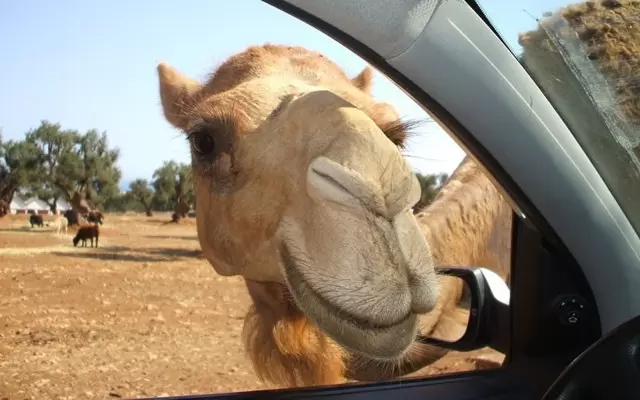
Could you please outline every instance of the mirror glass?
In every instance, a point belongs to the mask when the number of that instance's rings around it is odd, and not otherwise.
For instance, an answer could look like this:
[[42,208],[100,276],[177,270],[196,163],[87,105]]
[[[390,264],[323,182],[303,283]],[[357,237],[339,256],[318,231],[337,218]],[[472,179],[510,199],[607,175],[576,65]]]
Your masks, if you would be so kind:
[[462,338],[466,331],[468,326],[471,301],[471,292],[466,282],[460,278],[452,276],[441,276],[441,281],[443,286],[449,288],[455,288],[459,293],[456,306],[454,311],[447,316],[448,324],[439,324],[429,337],[431,337],[448,342],[455,342]]

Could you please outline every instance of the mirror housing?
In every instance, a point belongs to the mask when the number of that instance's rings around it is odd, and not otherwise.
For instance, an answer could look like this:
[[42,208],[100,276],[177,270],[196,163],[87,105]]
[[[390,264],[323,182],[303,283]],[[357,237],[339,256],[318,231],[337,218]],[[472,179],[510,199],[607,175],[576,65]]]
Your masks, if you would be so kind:
[[469,318],[466,331],[462,337],[456,341],[450,342],[424,336],[419,336],[418,341],[422,343],[456,351],[470,351],[490,347],[504,354],[508,353],[510,325],[510,311],[509,307],[510,289],[501,277],[492,271],[485,268],[455,267],[443,267],[436,270],[441,274],[462,279],[466,285],[469,292]]

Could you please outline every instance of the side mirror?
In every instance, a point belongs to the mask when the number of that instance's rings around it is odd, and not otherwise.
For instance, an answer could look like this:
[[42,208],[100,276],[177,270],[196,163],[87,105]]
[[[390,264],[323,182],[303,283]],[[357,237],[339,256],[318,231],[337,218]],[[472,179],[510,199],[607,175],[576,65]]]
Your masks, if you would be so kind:
[[465,283],[468,296],[469,319],[466,330],[461,338],[453,342],[422,336],[418,338],[420,342],[456,351],[470,351],[483,348],[487,346],[506,354],[509,346],[510,316],[509,306],[510,290],[504,280],[497,274],[485,268],[473,268],[447,267],[437,269],[441,274],[459,278]]

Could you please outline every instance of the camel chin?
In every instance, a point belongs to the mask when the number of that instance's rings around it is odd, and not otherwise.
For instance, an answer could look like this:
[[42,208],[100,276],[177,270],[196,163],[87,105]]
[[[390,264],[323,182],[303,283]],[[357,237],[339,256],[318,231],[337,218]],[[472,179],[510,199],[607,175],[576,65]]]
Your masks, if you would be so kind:
[[368,359],[388,362],[402,359],[414,342],[418,331],[418,315],[410,312],[398,317],[397,321],[387,324],[377,324],[367,320],[360,316],[355,316],[319,294],[299,271],[299,267],[284,243],[280,251],[287,286],[298,308],[316,325],[337,343],[347,349]]

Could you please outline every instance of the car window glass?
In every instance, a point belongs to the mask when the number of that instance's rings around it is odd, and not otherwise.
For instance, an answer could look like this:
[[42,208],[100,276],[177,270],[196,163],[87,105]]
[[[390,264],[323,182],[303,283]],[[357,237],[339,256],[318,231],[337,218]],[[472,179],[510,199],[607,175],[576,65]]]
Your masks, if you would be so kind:
[[[125,398],[231,392],[279,387],[430,376],[501,366],[505,355],[489,349],[447,353],[433,347],[401,347],[400,339],[413,339],[412,332],[397,327],[419,313],[421,334],[454,341],[465,331],[469,310],[469,293],[453,279],[423,273],[437,265],[480,266],[497,271],[507,281],[510,274],[511,212],[496,190],[469,162],[457,171],[483,185],[489,195],[467,196],[448,181],[466,155],[433,120],[398,88],[378,72],[373,72],[371,95],[361,82],[366,63],[336,42],[289,16],[257,1],[217,2],[190,0],[178,6],[176,2],[26,3],[7,5],[0,18],[1,77],[0,110],[0,393],[8,398]],[[273,123],[292,135],[307,135],[302,144],[316,139],[310,133],[335,134],[317,108],[298,108],[304,101],[276,91],[302,84],[293,78],[278,86],[248,86],[251,102],[240,106],[241,95],[229,102],[237,125],[211,114],[183,125],[186,105],[184,95],[233,55],[268,42],[315,50],[344,70],[348,79],[336,78],[331,84],[347,86],[348,100],[360,106],[362,114],[350,114],[364,131],[373,132],[359,148],[351,138],[337,146],[352,147],[335,171],[341,152],[322,154],[327,160],[315,165],[341,177],[375,177],[379,181],[347,180],[346,186],[370,200],[364,213],[347,201],[356,195],[339,190],[320,173],[308,182],[319,191],[295,184],[308,172],[312,160],[300,161],[314,146],[308,145],[283,152],[286,140],[263,127]],[[301,290],[293,294],[278,266],[288,261],[323,299],[339,303],[330,317],[351,312],[332,333],[358,325],[346,340],[371,352],[389,350],[386,363],[335,344],[318,309],[329,310],[320,300],[302,311]],[[302,234],[290,223],[289,241],[308,245],[314,269],[307,269],[292,255],[281,261],[271,239],[284,219],[292,215]],[[448,300],[444,313],[425,314],[438,281]],[[479,201],[498,203],[491,213],[477,215]],[[330,205],[329,199],[350,204],[350,213]],[[405,149],[389,145],[406,131]],[[173,94],[172,101],[163,101],[159,88],[160,75],[165,77],[164,99]],[[251,147],[259,164],[249,164],[244,157]],[[346,163],[367,164],[350,176]],[[255,131],[273,137],[257,145]],[[385,337],[387,349],[375,349],[381,336]],[[380,160],[366,149],[385,150]],[[409,171],[415,172],[420,190],[416,191]],[[200,108],[202,114],[215,107],[212,102]],[[280,157],[281,169],[268,157]],[[213,120],[215,128],[199,129]],[[302,109],[307,117],[295,120]],[[411,211],[407,201],[417,201]]]
[[576,2],[564,0],[551,0],[537,1],[521,0],[507,3],[479,0],[480,6],[523,65],[558,111],[599,172],[638,233],[640,226],[640,210],[637,199],[640,194],[640,111],[638,98],[640,94],[640,59],[637,47],[640,40],[640,7],[636,1],[625,0]]

